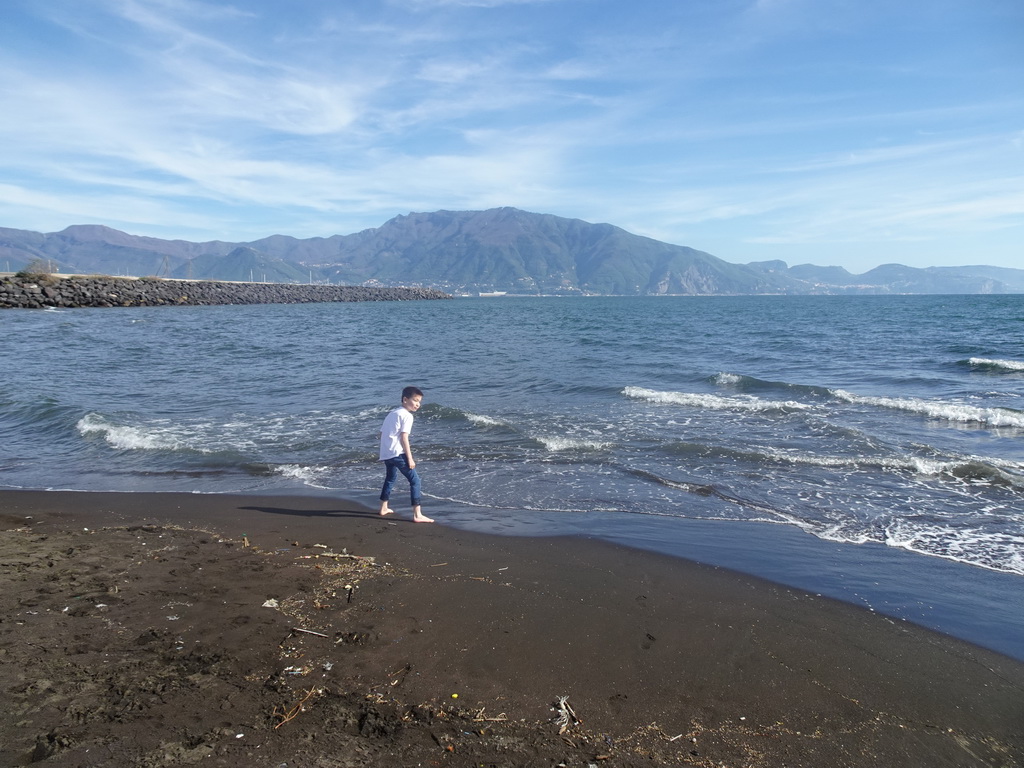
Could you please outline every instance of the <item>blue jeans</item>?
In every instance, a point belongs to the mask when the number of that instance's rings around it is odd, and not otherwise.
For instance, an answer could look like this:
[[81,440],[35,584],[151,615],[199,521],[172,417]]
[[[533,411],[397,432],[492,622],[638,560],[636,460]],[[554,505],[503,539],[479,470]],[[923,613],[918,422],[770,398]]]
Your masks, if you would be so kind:
[[421,482],[415,468],[410,468],[404,454],[393,458],[385,460],[386,475],[380,496],[380,501],[388,501],[399,471],[407,479],[410,485],[410,491],[411,505],[415,507],[421,505]]

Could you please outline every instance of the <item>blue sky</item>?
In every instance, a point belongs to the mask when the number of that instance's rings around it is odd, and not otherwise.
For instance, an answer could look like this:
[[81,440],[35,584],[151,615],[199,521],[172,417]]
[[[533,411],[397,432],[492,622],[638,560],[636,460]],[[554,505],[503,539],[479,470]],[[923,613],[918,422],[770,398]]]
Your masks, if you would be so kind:
[[99,223],[139,235],[196,240],[247,241],[274,234],[308,237],[357,232],[409,211],[474,210],[505,206],[620,226],[632,232],[707,251],[732,263],[780,259],[792,264],[840,265],[858,273],[891,261],[916,266],[989,264],[1024,268],[1024,3],[1014,0],[238,0],[5,0],[0,27],[0,81],[5,116],[0,121],[0,226],[50,232],[75,224]]

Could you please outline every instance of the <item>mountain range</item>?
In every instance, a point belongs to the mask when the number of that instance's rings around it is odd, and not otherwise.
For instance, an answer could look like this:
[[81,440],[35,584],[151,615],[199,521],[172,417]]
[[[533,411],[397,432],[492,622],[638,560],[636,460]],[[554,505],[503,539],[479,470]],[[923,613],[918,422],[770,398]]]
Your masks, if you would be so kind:
[[250,242],[194,242],[137,236],[99,225],[75,225],[53,234],[0,227],[0,262],[16,269],[44,261],[52,272],[293,283],[322,282],[362,285],[434,287],[454,293],[669,295],[752,294],[855,294],[1024,293],[1024,270],[986,266],[915,268],[889,263],[857,276],[842,268],[805,264],[791,267],[781,260],[736,265],[701,251],[632,234],[616,226],[529,212],[507,207],[480,211],[441,211],[397,216],[379,227],[352,234],[299,239],[281,234]]

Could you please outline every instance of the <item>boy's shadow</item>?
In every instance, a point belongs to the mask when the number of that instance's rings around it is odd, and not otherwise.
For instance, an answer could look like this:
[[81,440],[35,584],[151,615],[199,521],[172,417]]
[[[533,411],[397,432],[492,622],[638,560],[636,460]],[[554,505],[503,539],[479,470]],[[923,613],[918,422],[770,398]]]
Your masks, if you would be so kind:
[[271,514],[312,518],[319,517],[342,518],[346,517],[357,518],[372,518],[379,517],[376,511],[369,508],[359,509],[338,509],[334,510],[302,509],[262,506],[245,506],[238,509],[246,511],[257,511]]

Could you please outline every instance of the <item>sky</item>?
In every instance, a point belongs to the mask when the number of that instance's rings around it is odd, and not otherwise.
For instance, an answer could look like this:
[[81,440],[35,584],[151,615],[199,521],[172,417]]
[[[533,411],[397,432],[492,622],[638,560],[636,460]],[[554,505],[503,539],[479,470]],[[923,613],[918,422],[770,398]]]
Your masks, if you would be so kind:
[[735,264],[769,260],[842,266],[857,274],[887,262],[920,267],[980,264],[1024,268],[1024,2],[1013,0],[268,0],[5,0],[0,15],[0,227],[55,233],[72,224],[101,224],[138,235],[184,240],[246,242],[278,233],[303,238],[358,232],[412,211],[479,210],[504,206],[619,226],[633,233],[703,250]]

